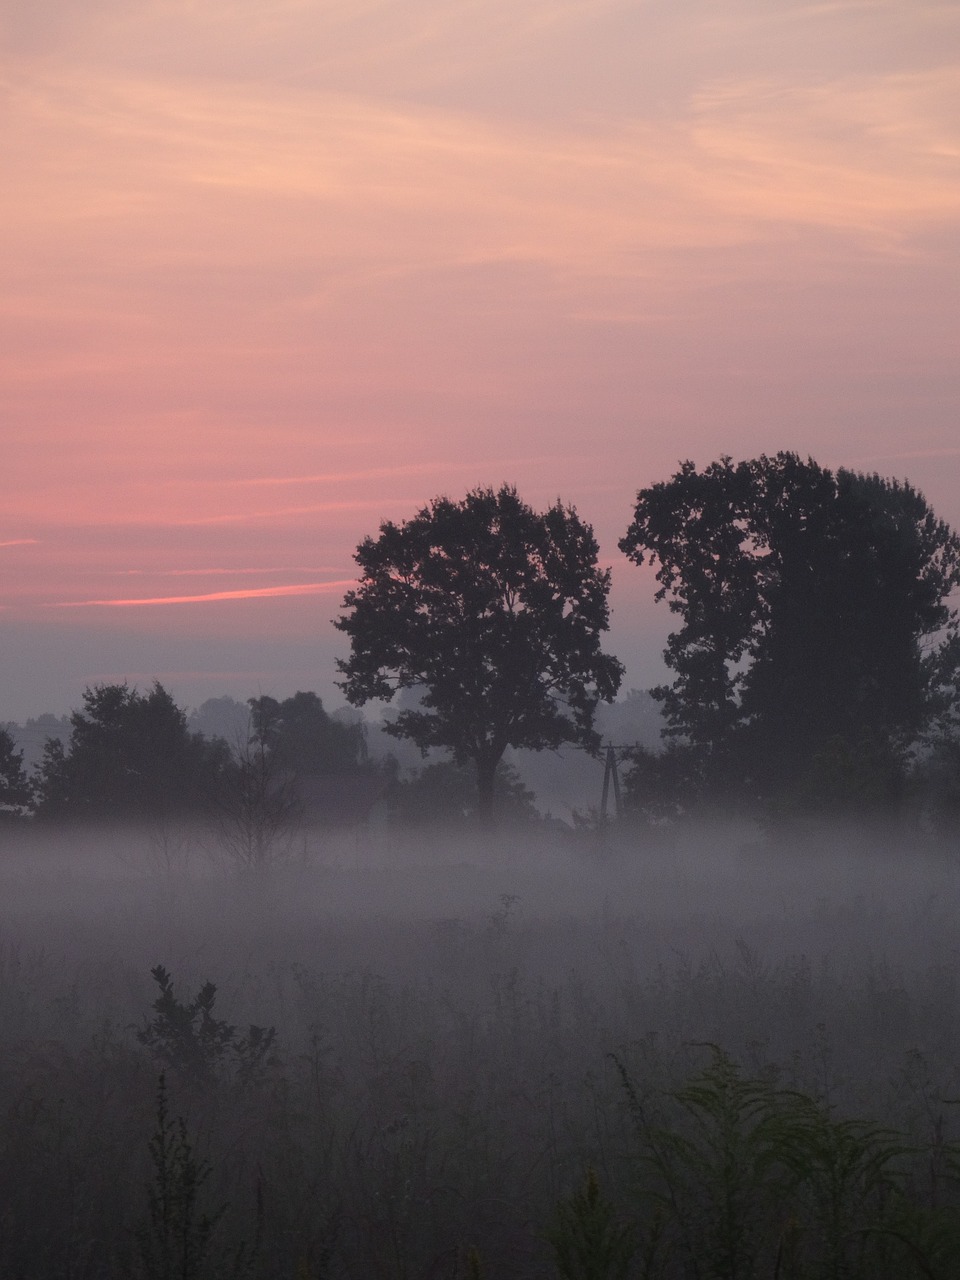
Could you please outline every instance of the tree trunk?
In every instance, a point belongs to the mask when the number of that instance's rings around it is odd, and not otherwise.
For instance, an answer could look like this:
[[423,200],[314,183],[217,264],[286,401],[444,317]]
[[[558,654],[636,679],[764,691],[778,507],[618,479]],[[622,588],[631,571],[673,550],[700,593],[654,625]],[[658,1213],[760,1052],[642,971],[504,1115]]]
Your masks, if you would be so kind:
[[498,759],[477,759],[478,804],[477,811],[479,825],[485,829],[491,829],[495,824],[494,797],[494,786],[496,771],[499,763]]

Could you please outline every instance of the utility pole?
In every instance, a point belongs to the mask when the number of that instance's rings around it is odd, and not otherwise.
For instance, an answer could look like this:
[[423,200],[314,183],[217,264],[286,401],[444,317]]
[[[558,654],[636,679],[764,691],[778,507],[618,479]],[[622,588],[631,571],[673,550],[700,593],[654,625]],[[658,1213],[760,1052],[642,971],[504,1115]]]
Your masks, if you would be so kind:
[[612,744],[608,744],[605,755],[605,765],[600,812],[600,819],[601,825],[605,825],[608,820],[608,805],[610,789],[612,783],[614,807],[614,816],[618,821],[622,815],[622,807],[620,783],[616,750]]

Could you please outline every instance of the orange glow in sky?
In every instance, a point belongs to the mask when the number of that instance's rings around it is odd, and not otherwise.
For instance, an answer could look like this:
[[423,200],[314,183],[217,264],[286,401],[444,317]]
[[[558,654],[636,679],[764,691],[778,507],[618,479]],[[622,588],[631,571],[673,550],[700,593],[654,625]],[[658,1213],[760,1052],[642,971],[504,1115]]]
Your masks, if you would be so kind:
[[0,719],[68,709],[91,680],[158,675],[183,702],[312,687],[335,704],[334,660],[344,640],[329,624],[353,575],[352,549],[384,519],[404,519],[433,496],[509,481],[536,507],[563,497],[593,523],[615,575],[612,647],[627,663],[627,686],[655,681],[667,619],[652,603],[651,580],[616,555],[637,488],[672,474],[680,460],[794,449],[824,462],[911,478],[946,519],[960,525],[960,383],[956,314],[960,283],[960,10],[952,0],[730,0],[722,5],[651,0],[355,0],[208,1],[14,0],[0,20],[0,418],[5,480],[0,529],[3,678]]

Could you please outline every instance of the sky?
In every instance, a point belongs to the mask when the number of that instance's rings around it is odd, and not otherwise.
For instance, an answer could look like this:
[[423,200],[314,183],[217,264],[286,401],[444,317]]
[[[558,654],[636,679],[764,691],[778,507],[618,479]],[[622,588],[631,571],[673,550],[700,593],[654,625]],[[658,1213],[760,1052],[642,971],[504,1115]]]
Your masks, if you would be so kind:
[[960,526],[960,6],[949,0],[270,0],[6,0],[0,12],[0,441],[0,720],[69,710],[89,683],[160,679],[182,703],[313,688],[335,707],[335,661],[346,641],[331,625],[355,570],[352,550],[385,519],[407,519],[434,496],[511,482],[538,509],[562,498],[593,524],[614,578],[609,646],[626,664],[625,688],[655,683],[670,616],[652,601],[654,581],[617,553],[639,488],[670,477],[681,461],[795,450],[822,463],[911,479],[944,518]]

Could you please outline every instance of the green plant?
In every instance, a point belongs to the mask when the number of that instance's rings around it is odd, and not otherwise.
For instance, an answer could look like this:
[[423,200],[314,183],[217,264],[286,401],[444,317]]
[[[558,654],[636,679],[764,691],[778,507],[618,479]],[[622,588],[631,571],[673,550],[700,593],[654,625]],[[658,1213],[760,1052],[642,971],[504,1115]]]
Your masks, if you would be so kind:
[[267,1066],[276,1037],[275,1027],[264,1028],[251,1024],[245,1035],[239,1035],[235,1026],[212,1016],[217,987],[211,982],[204,983],[194,1000],[183,1004],[174,994],[172,977],[161,964],[150,971],[161,992],[152,1005],[156,1016],[135,1033],[138,1041],[151,1050],[160,1062],[197,1080],[209,1080],[232,1056],[240,1083],[252,1083]]
[[739,1067],[718,1046],[710,1045],[711,1059],[706,1068],[670,1095],[682,1113],[676,1125],[651,1127],[630,1079],[618,1061],[632,1114],[645,1135],[647,1162],[659,1176],[658,1196],[664,1208],[671,1209],[684,1251],[696,1262],[696,1268],[721,1280],[743,1280],[755,1273],[762,1249],[763,1224],[788,1189],[777,1184],[777,1120],[781,1096],[769,1080],[745,1078]]
[[474,1247],[470,1247],[466,1253],[467,1280],[482,1280],[483,1271],[479,1251]]
[[778,1088],[773,1077],[750,1078],[721,1048],[711,1044],[709,1064],[679,1088],[668,1091],[665,1100],[673,1115],[656,1117],[620,1059],[615,1058],[641,1152],[641,1172],[653,1175],[653,1196],[663,1214],[645,1234],[645,1256],[652,1260],[664,1220],[670,1227],[670,1247],[690,1275],[715,1280],[747,1280],[772,1273],[776,1280],[902,1280],[909,1276],[940,1280],[955,1275],[960,1231],[960,1215],[955,1207],[926,1202],[908,1180],[912,1160],[926,1153],[895,1130],[866,1121],[837,1117],[826,1103],[798,1091]]
[[557,1205],[556,1222],[548,1235],[557,1269],[563,1280],[625,1280],[635,1251],[635,1241],[632,1229],[620,1223],[613,1205],[602,1195],[595,1170],[589,1167],[583,1187]]
[[201,1206],[203,1188],[211,1173],[210,1162],[195,1155],[183,1117],[170,1119],[165,1074],[160,1074],[157,1092],[156,1128],[149,1144],[154,1176],[147,1192],[148,1204],[147,1219],[136,1231],[139,1259],[139,1273],[143,1280],[199,1280],[211,1274],[211,1239],[226,1209],[224,1205],[211,1212],[205,1212]]
[[799,1193],[801,1188],[809,1206],[806,1233],[796,1226],[795,1235],[809,1234],[816,1240],[822,1276],[827,1280],[840,1280],[851,1275],[871,1275],[881,1260],[875,1256],[890,1240],[889,1228],[903,1202],[904,1184],[903,1162],[910,1150],[899,1133],[869,1122],[834,1117],[826,1106],[801,1094],[792,1094],[777,1124],[777,1159],[793,1176]]

